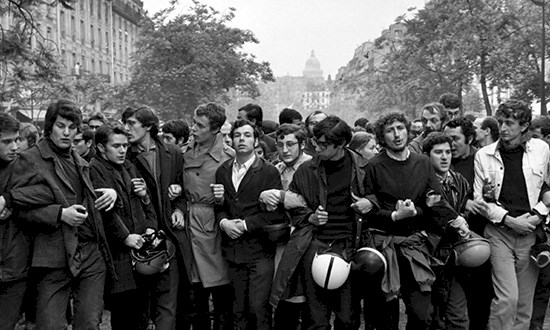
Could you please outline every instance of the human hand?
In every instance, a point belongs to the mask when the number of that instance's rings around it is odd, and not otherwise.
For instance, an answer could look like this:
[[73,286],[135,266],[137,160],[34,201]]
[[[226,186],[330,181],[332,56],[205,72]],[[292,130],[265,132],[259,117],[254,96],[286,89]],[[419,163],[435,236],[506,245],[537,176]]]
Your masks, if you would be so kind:
[[450,221],[450,225],[457,230],[459,234],[461,237],[466,238],[470,236],[470,230],[467,222],[465,218],[461,216],[459,216],[455,219]]
[[243,220],[238,219],[230,220],[226,219],[223,219],[220,223],[220,228],[232,239],[236,239],[240,237],[244,232],[244,231],[238,228],[236,224],[236,222],[241,221]]
[[115,190],[110,188],[98,188],[100,189],[95,189],[95,192],[101,195],[95,202],[95,207],[100,211],[110,211],[114,206],[117,198],[117,194]]
[[133,191],[137,196],[142,198],[146,196],[147,194],[147,187],[144,179],[142,178],[133,178],[131,179]]
[[145,241],[143,237],[141,235],[137,234],[129,234],[124,241],[124,244],[129,247],[132,248],[136,249],[140,249],[143,245]]
[[260,194],[259,201],[265,204],[266,204],[267,207],[269,211],[276,209],[281,200],[281,191],[277,189],[270,189],[264,191]]
[[[524,214],[519,216],[520,217],[505,216],[504,220],[504,224],[513,230],[517,233],[521,235],[527,235],[531,233],[535,230],[536,226],[530,222],[534,219],[528,219],[533,216],[528,213]],[[540,218],[539,221],[540,223]]]
[[185,224],[185,222],[184,215],[182,211],[178,209],[175,209],[171,216],[171,218],[172,224],[175,229],[183,229]]
[[182,191],[182,189],[181,185],[177,184],[173,184],[169,186],[168,191],[168,195],[170,200],[173,200],[181,195]]
[[0,220],[5,220],[9,218],[12,214],[12,210],[8,209],[9,208],[4,208],[3,211],[0,212]]
[[373,205],[371,201],[365,198],[363,198],[356,196],[353,192],[351,193],[353,202],[351,205],[355,212],[362,214],[365,214],[371,211],[373,207]]
[[476,201],[468,199],[466,203],[465,209],[471,213],[473,214],[482,215],[487,213],[486,206],[487,204],[484,202]]
[[413,202],[409,199],[404,200],[406,201],[400,200],[398,200],[396,205],[396,209],[397,210],[392,213],[392,217],[395,221],[416,216],[417,212],[415,208],[414,202]]
[[224,196],[224,188],[223,184],[210,184],[214,197],[217,202],[221,202],[223,200]]
[[79,226],[84,222],[88,215],[88,213],[85,207],[81,205],[76,204],[66,208],[62,208],[61,220],[71,226],[75,227]]
[[317,226],[324,225],[328,220],[328,212],[325,211],[323,207],[319,205],[315,212],[311,214],[308,220],[311,223]]

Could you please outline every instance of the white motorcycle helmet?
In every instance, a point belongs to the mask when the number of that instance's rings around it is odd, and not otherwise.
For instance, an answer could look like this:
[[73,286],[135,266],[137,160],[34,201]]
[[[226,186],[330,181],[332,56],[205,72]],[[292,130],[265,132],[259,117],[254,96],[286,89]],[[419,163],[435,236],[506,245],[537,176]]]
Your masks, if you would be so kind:
[[316,254],[312,262],[312,275],[315,283],[325,289],[330,290],[338,289],[344,284],[348,277],[350,272],[351,266],[342,256],[331,252],[325,252],[327,253]]

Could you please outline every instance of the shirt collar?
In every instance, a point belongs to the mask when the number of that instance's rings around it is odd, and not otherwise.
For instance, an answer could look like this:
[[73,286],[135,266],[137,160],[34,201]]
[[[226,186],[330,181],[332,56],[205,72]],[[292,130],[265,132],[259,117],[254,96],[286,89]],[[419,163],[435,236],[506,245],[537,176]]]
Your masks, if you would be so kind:
[[[527,134],[523,134],[520,140],[520,142],[518,146],[520,148],[524,151],[526,151],[526,146],[527,142],[530,138]],[[499,139],[496,146],[496,150],[501,151],[506,151],[506,150],[502,142],[503,141]]]
[[156,152],[157,147],[155,142],[153,141],[155,140],[151,140],[151,144],[149,150],[147,150],[142,146],[139,144],[136,145],[138,152],[141,153],[143,152],[155,150]]
[[257,155],[256,157],[255,152],[252,157],[247,161],[243,164],[241,165],[238,163],[236,157],[232,166],[236,169],[244,168],[248,171],[256,159]]
[[406,156],[404,160],[401,160],[394,157],[390,152],[386,152],[387,156],[392,159],[396,161],[403,161],[407,160],[410,156],[411,152],[408,148],[407,146],[406,151]]
[[309,160],[313,158],[311,156],[304,153],[302,153],[302,154],[298,159],[292,166],[288,166],[282,161],[279,163],[277,165],[281,173],[286,170],[289,169],[296,170],[300,165]]

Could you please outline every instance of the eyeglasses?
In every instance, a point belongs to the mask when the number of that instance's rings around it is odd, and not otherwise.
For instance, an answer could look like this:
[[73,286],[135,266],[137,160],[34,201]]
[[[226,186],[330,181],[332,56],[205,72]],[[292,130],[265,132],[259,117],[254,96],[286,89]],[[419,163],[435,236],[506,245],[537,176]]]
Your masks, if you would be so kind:
[[313,146],[318,147],[322,150],[326,150],[329,145],[330,144],[324,141],[318,141],[317,139],[313,138],[311,141],[313,145]]
[[283,149],[286,146],[287,149],[291,149],[292,148],[298,144],[298,142],[290,142],[282,143],[284,142],[279,142],[276,144],[277,148]]

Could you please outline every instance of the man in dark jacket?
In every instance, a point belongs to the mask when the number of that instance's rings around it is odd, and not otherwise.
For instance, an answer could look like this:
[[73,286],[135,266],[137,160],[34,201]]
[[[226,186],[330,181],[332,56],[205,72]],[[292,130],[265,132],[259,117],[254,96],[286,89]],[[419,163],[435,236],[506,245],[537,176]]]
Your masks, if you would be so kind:
[[267,212],[265,208],[259,201],[260,193],[265,190],[282,188],[279,174],[276,168],[268,163],[263,159],[255,155],[254,148],[258,142],[258,130],[247,120],[237,120],[234,125],[231,134],[236,154],[235,160],[228,160],[217,169],[215,182],[224,186],[223,204],[216,207],[216,219],[224,234],[222,238],[223,253],[229,264],[229,276],[233,283],[235,296],[233,307],[234,323],[236,329],[271,329],[271,313],[268,302],[273,277],[274,265],[275,243],[267,239],[264,230],[264,226],[283,221],[283,211],[280,206],[276,212]]
[[141,234],[145,233],[147,228],[156,228],[156,216],[148,195],[144,180],[138,177],[134,166],[125,158],[128,147],[128,139],[123,128],[104,125],[97,129],[96,138],[98,153],[96,157],[90,162],[92,182],[96,188],[112,188],[117,192],[118,200],[115,206],[111,211],[104,214],[107,236],[113,257],[116,275],[116,279],[110,282],[107,287],[108,299],[111,312],[111,329],[145,329],[148,324],[148,293],[147,286],[149,281],[143,276],[134,272],[130,253],[132,248],[140,249],[145,242]]
[[181,151],[176,145],[167,145],[158,138],[159,121],[153,110],[145,106],[139,108],[129,107],[123,112],[122,117],[131,145],[127,158],[134,164],[140,177],[144,179],[150,194],[152,204],[155,211],[159,229],[164,230],[177,249],[176,258],[172,259],[169,269],[163,273],[152,293],[153,318],[157,330],[173,330],[176,326],[176,315],[178,315],[178,329],[184,328],[183,318],[190,309],[183,305],[189,298],[188,291],[191,283],[192,265],[192,252],[189,237],[184,227],[185,223],[184,212],[186,208],[186,201],[182,193],[183,177],[183,156]]
[[[59,100],[48,107],[45,119],[45,137],[34,147],[22,153],[14,165],[9,187],[15,188],[36,185],[45,185],[50,191],[51,203],[44,206],[43,200],[37,200],[27,208],[15,209],[23,219],[28,222],[34,236],[34,249],[32,255],[32,264],[38,280],[37,315],[37,329],[58,329],[66,327],[66,311],[71,293],[74,297],[74,320],[73,327],[77,329],[95,329],[99,327],[103,304],[103,293],[106,276],[112,272],[112,262],[107,243],[100,211],[113,208],[116,198],[116,192],[111,189],[99,189],[94,191],[90,180],[88,164],[71,149],[72,141],[78,130],[81,120],[81,114],[78,106],[71,101]],[[103,195],[96,200],[96,193]]]

